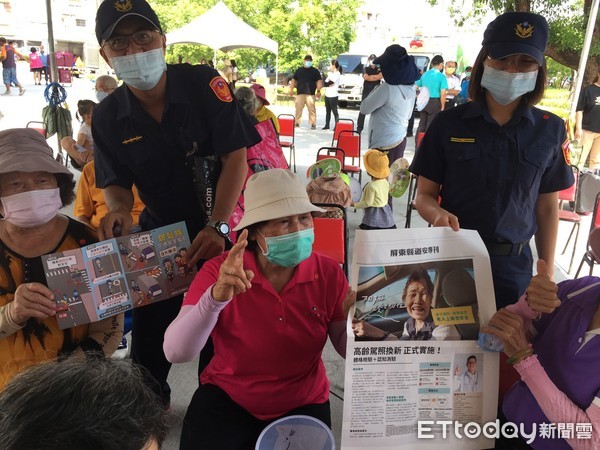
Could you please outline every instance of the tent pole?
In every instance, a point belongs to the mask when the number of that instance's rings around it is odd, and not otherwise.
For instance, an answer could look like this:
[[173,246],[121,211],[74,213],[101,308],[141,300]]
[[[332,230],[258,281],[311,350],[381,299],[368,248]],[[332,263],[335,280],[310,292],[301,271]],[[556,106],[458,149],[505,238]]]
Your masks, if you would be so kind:
[[278,71],[279,73],[278,64],[279,60],[278,57],[278,53],[276,53],[276,66],[275,85],[275,98],[277,98],[278,80]]

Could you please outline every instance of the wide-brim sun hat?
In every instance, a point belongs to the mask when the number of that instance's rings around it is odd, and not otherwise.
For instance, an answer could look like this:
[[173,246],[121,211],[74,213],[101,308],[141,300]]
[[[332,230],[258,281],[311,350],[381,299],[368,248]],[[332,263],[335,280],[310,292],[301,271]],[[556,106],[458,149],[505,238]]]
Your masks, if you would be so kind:
[[387,47],[383,54],[373,60],[373,64],[379,64],[385,82],[390,85],[413,85],[415,81],[420,78],[420,73],[414,61],[414,56],[407,54],[406,49],[397,44],[394,44]]
[[304,183],[294,174],[286,169],[272,169],[256,173],[248,179],[244,193],[244,203],[245,211],[241,220],[233,230],[237,231],[260,222],[311,212],[325,212],[327,211],[314,205],[310,201]]
[[484,33],[482,45],[486,45],[490,56],[494,59],[500,59],[517,54],[525,54],[535,58],[539,65],[543,65],[544,59],[544,53],[547,45],[549,32],[548,24],[546,20],[543,16],[537,14],[526,12],[508,12],[499,16],[489,23]]
[[377,149],[369,149],[365,154],[363,158],[365,169],[367,173],[376,178],[387,178],[390,173],[389,163],[389,159],[387,155],[383,152]]
[[56,174],[63,174],[68,176],[72,180],[74,175],[62,164],[55,160],[53,155],[53,151],[39,132],[30,128],[17,128],[0,131],[0,174],[4,174],[16,172],[46,172]]

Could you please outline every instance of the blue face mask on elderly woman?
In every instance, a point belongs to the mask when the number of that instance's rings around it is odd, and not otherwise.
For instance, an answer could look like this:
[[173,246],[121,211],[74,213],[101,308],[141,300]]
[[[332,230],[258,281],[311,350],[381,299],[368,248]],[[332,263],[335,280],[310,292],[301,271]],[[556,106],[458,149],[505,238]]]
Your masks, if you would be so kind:
[[489,91],[493,98],[501,105],[507,105],[523,95],[534,90],[536,85],[538,70],[527,72],[508,72],[492,68],[488,65],[484,65],[484,71],[481,81],[481,86]]
[[309,257],[312,251],[312,247],[314,240],[314,232],[313,228],[308,228],[300,231],[278,236],[266,237],[259,232],[266,242],[267,247],[266,251],[261,247],[263,254],[267,259],[272,264],[288,268],[295,266]]

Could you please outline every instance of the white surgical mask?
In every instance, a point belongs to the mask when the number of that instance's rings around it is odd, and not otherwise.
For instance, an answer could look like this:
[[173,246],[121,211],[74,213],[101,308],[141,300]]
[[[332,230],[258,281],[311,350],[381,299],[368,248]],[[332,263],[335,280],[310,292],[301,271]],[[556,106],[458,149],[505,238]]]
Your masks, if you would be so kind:
[[508,72],[496,69],[484,64],[484,70],[481,81],[481,86],[488,90],[494,99],[501,105],[507,105],[523,95],[534,90],[536,85],[538,70],[530,72],[519,73]]
[[106,98],[109,94],[107,92],[103,91],[96,91],[96,97],[98,101],[99,102],[100,102]]
[[14,225],[23,228],[31,228],[45,224],[55,217],[62,206],[59,187],[54,189],[45,189],[28,191],[0,198],[3,207],[4,215],[4,219]]
[[141,90],[149,90],[153,88],[157,85],[166,69],[166,63],[162,47],[150,51],[115,57],[110,58],[110,62],[118,78],[131,87]]

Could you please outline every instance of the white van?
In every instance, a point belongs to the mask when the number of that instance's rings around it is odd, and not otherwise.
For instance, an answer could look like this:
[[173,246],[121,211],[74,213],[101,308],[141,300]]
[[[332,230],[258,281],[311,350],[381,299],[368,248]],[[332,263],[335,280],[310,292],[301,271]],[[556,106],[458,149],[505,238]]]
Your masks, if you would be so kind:
[[[352,106],[359,107],[362,99],[363,80],[363,70],[368,61],[368,55],[364,55],[355,53],[343,53],[338,56],[337,60],[342,68],[342,73],[338,93],[338,103],[340,107],[345,107]],[[422,73],[430,68],[431,59],[438,53],[414,51],[410,50],[407,52],[415,58],[415,63]]]

